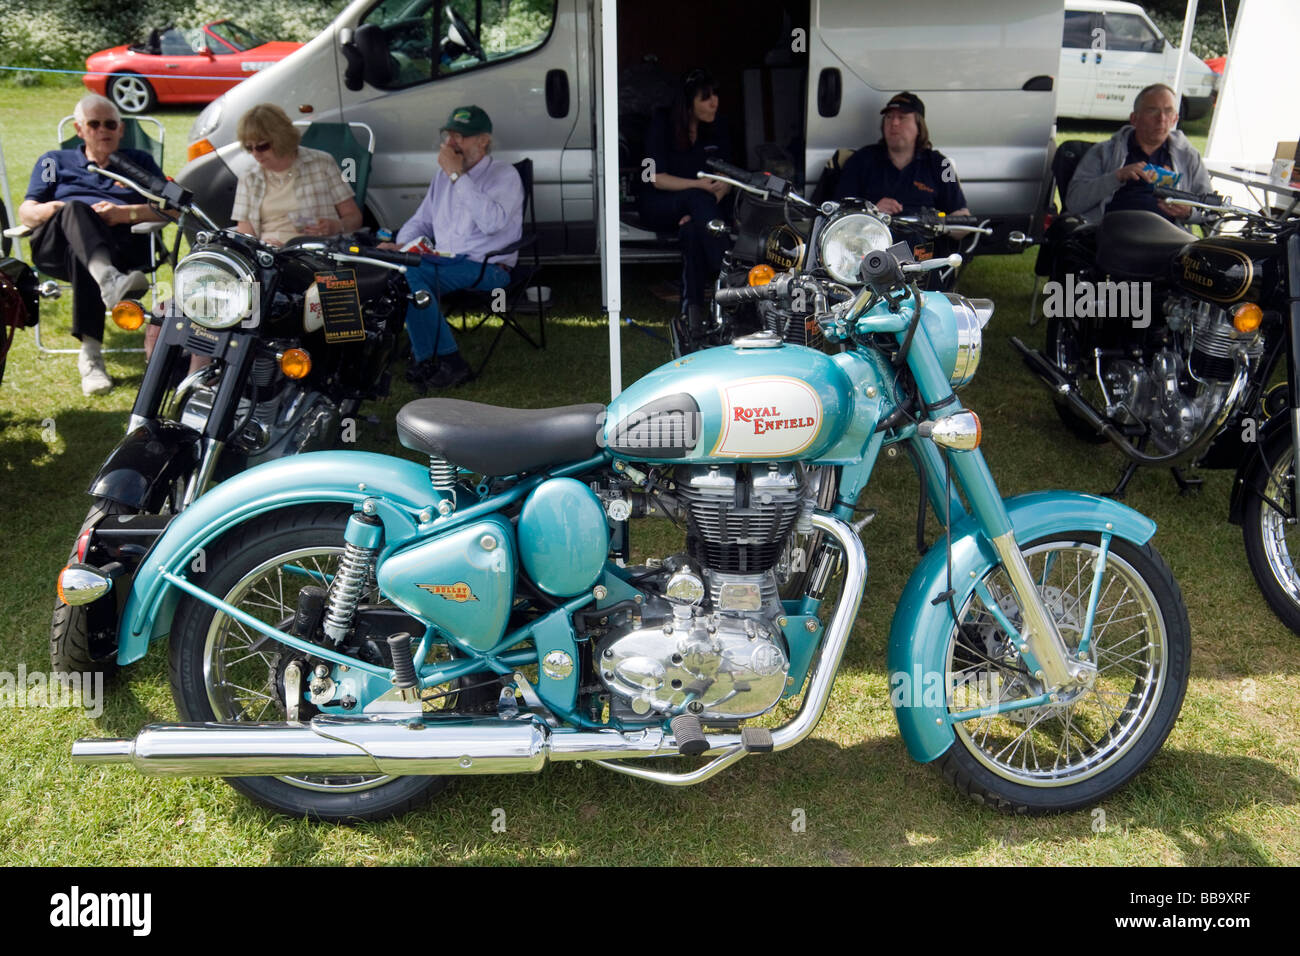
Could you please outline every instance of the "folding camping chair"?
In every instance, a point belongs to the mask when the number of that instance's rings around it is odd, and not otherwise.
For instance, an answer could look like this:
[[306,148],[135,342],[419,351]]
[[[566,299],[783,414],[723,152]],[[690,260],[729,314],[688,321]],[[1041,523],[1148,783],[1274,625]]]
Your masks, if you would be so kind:
[[[328,153],[339,163],[345,180],[351,183],[358,206],[364,211],[364,203],[375,145],[375,133],[369,125],[361,122],[346,123],[295,121],[294,125],[303,128],[300,145]],[[354,134],[354,130],[367,133],[367,142],[363,147]]]

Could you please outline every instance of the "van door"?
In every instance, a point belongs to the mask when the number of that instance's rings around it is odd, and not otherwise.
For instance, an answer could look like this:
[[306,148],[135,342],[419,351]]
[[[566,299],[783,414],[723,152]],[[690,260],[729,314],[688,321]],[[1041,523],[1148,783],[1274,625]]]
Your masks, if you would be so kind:
[[1066,9],[1065,14],[1057,97],[1057,116],[1091,119],[1096,89],[1096,75],[1102,52],[1094,47],[1094,29],[1100,28],[1097,16],[1089,11]]
[[895,91],[910,90],[922,98],[933,145],[953,162],[973,214],[1023,219],[1025,228],[1039,211],[1057,109],[1052,78],[1059,68],[1063,20],[1062,0],[972,0],[957,5],[945,0],[913,0],[905,4],[875,0],[822,0],[813,4],[809,56],[806,168],[810,194],[828,158],[840,147],[856,148],[880,140],[880,110]]
[[1135,13],[1119,12],[1102,12],[1102,25],[1105,47],[1097,73],[1097,118],[1124,121],[1130,116],[1137,93],[1150,84],[1169,81],[1165,74],[1164,39],[1145,17]]
[[415,211],[437,170],[436,157],[440,127],[455,107],[475,103],[487,112],[493,123],[493,156],[508,163],[530,158],[533,163],[536,212],[539,228],[562,229],[561,172],[563,152],[578,123],[572,92],[578,88],[574,0],[514,0],[509,4],[479,0],[381,0],[362,15],[351,39],[361,57],[363,82],[359,90],[342,89],[343,119],[368,123],[375,131],[376,145],[367,203],[382,223],[395,231]]

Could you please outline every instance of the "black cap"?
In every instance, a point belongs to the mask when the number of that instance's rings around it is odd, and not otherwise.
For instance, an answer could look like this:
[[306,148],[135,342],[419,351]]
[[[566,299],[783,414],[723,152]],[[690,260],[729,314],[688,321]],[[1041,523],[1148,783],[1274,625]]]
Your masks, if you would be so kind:
[[881,111],[882,115],[891,110],[897,109],[905,113],[918,113],[924,118],[925,110],[923,102],[913,93],[904,91],[894,95]]

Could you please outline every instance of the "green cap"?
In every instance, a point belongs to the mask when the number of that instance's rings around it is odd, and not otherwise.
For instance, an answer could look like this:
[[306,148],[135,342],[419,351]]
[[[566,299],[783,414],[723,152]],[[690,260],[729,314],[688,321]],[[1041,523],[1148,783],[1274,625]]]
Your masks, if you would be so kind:
[[476,105],[459,106],[454,109],[441,129],[460,133],[466,135],[473,135],[492,132],[492,124],[486,112]]

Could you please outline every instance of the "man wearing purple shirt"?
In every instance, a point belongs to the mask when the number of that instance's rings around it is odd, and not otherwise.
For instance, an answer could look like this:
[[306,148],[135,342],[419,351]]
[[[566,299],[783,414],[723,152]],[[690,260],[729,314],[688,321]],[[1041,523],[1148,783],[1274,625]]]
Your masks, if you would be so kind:
[[406,323],[413,354],[406,378],[421,392],[458,386],[473,376],[459,352],[451,330],[439,309],[439,296],[458,289],[489,290],[508,286],[510,269],[517,263],[517,253],[493,257],[484,265],[485,256],[518,240],[522,236],[523,186],[515,168],[490,156],[492,125],[487,113],[472,104],[454,109],[443,127],[437,160],[440,168],[416,212],[399,230],[395,243],[381,244],[381,248],[396,248],[423,237],[432,240],[436,253],[423,255],[421,268],[407,272],[412,289],[426,288],[432,295],[429,307],[409,310]]

